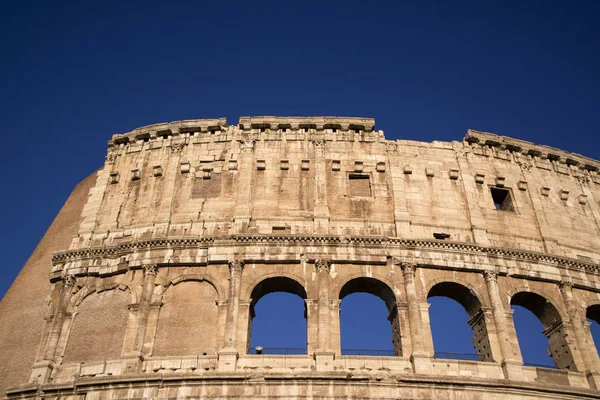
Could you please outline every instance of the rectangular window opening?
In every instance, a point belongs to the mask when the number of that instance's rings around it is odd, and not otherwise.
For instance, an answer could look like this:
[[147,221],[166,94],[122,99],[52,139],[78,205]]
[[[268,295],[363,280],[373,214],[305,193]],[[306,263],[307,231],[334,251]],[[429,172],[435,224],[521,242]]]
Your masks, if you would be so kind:
[[503,189],[495,187],[491,187],[490,189],[495,208],[497,210],[515,212],[511,194],[508,189]]
[[349,182],[349,192],[350,196],[357,197],[371,197],[370,176],[367,174],[348,174]]

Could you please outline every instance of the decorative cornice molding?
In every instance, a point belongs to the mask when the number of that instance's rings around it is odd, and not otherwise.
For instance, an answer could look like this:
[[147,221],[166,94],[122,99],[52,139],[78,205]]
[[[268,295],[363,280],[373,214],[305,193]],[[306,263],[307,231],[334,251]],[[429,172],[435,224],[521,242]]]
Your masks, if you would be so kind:
[[324,236],[278,234],[274,235],[265,234],[261,235],[257,234],[247,235],[237,235],[216,237],[178,238],[143,240],[111,246],[73,250],[54,253],[51,262],[55,266],[69,262],[84,261],[101,258],[116,259],[140,251],[167,249],[190,249],[207,248],[211,246],[223,246],[239,244],[271,244],[278,245],[284,244],[319,246],[359,245],[369,248],[385,248],[388,253],[390,249],[412,249],[416,250],[425,249],[434,249],[445,251],[468,253],[496,258],[506,258],[514,260],[537,263],[544,263],[566,268],[600,275],[600,265],[580,260],[537,252],[497,247],[489,247],[468,243],[442,241],[406,239],[386,237]]

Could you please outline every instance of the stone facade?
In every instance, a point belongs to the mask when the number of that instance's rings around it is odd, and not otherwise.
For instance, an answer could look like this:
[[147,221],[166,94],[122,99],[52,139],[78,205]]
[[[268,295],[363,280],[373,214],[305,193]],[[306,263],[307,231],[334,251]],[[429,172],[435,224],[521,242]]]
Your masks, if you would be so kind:
[[[224,119],[180,121],[143,127],[110,139],[105,165],[77,188],[0,305],[0,388],[9,399],[77,399],[258,398],[333,399],[462,398],[469,399],[600,398],[600,361],[585,317],[600,321],[600,162],[564,151],[478,131],[468,131],[463,142],[388,141],[369,118],[308,117],[242,117],[237,126],[228,126]],[[254,305],[263,296],[274,291],[286,291],[305,299],[308,343],[306,355],[248,354]],[[339,310],[342,298],[356,292],[369,292],[383,299],[388,307],[395,356],[350,356],[341,354]],[[427,298],[445,295],[458,301],[469,314],[478,361],[434,358]],[[524,366],[512,318],[511,304],[527,307],[540,319],[557,369]]]

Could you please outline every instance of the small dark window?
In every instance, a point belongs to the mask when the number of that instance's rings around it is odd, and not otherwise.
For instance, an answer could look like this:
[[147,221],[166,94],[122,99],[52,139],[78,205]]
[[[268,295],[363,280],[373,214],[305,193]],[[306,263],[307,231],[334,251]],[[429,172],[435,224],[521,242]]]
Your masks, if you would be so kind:
[[265,132],[265,128],[260,128],[260,132]]
[[291,233],[291,227],[289,226],[273,226],[272,229],[272,233],[282,233],[287,234]]
[[369,175],[365,174],[349,174],[349,192],[350,196],[361,197],[371,197],[370,179]]
[[515,212],[514,207],[511,195],[509,190],[493,187],[490,188],[495,208],[497,210],[508,211]]

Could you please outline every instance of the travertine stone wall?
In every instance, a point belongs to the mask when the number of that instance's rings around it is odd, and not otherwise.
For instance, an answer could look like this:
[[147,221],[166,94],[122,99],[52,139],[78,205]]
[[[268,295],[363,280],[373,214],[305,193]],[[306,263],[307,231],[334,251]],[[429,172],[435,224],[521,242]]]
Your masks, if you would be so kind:
[[[469,131],[462,142],[387,141],[372,119],[328,117],[242,117],[237,126],[229,126],[224,119],[181,121],[144,127],[111,138],[104,167],[98,172],[85,204],[64,206],[80,220],[51,247],[53,257],[23,270],[37,273],[18,280],[0,306],[0,344],[11,334],[1,326],[18,327],[15,315],[22,314],[32,327],[25,340],[14,342],[19,350],[5,349],[4,376],[0,381],[9,398],[222,398],[261,397],[309,398],[584,398],[598,398],[600,362],[585,316],[600,321],[600,191],[600,163],[576,154],[488,133]],[[253,308],[262,296],[274,291],[292,292],[306,303],[307,345],[306,355],[249,355]],[[388,310],[395,356],[348,356],[341,353],[339,311],[345,295],[366,291],[382,298]],[[442,295],[458,301],[468,313],[478,361],[436,359],[431,333],[427,298]],[[527,307],[541,320],[557,370],[524,365],[512,318],[511,305]],[[29,315],[16,305],[32,284],[31,302],[47,301],[46,314]],[[20,353],[29,356],[24,369]]]

